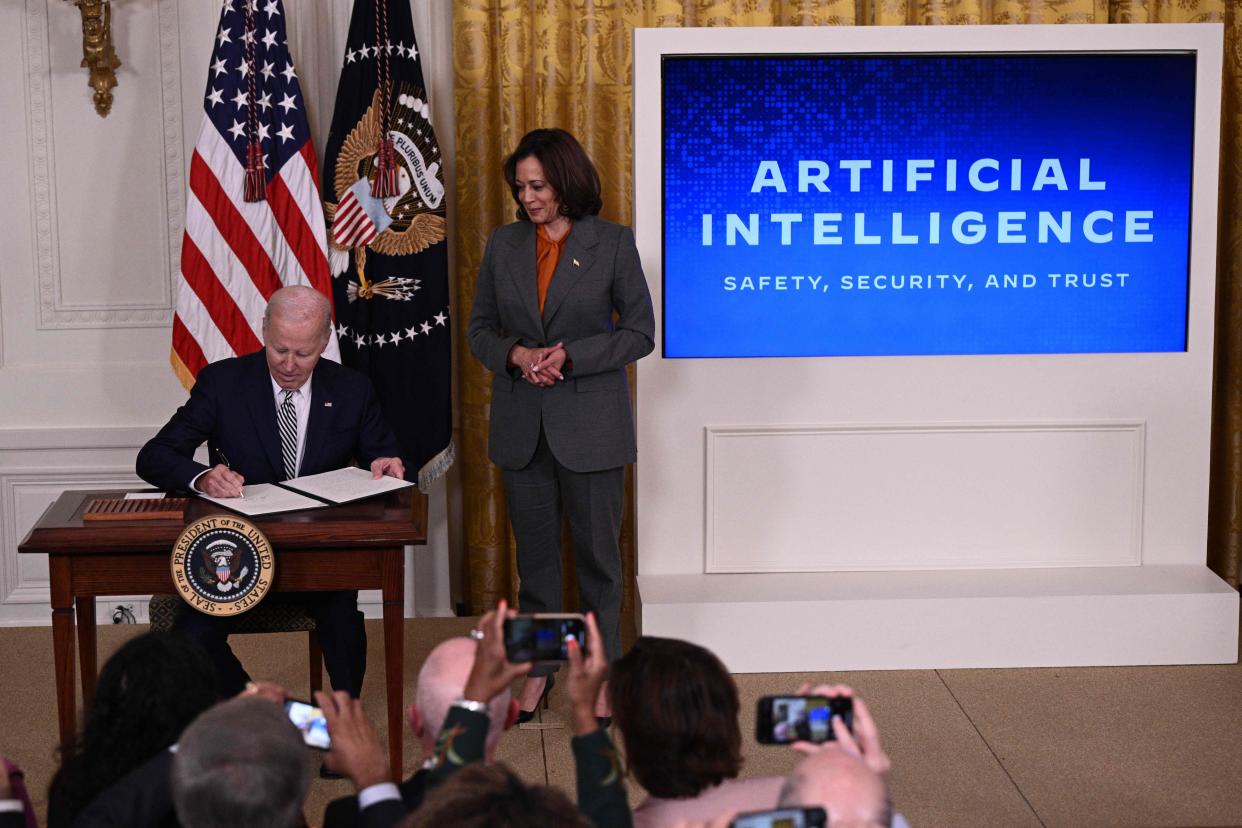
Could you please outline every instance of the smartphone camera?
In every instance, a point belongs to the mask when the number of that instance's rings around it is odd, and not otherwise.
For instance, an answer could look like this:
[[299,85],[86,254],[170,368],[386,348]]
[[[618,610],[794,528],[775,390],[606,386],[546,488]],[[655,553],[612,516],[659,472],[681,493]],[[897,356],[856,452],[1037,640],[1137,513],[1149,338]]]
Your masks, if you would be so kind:
[[307,702],[289,699],[285,703],[285,711],[292,724],[301,732],[304,743],[308,746],[320,750],[328,750],[331,746],[326,720],[321,709]]
[[766,811],[739,814],[731,823],[731,828],[827,828],[827,814],[823,808],[812,807],[810,808],[783,808]]
[[853,707],[851,697],[802,696],[766,696],[759,700],[756,719],[756,740],[763,744],[786,744],[797,741],[823,742],[835,739],[831,723],[832,717],[840,717],[848,728],[852,728]]
[[577,641],[580,650],[585,650],[585,625],[583,616],[574,614],[534,614],[506,619],[504,623],[504,637],[506,657],[512,663],[535,662],[559,662],[568,660],[568,642],[571,638]]

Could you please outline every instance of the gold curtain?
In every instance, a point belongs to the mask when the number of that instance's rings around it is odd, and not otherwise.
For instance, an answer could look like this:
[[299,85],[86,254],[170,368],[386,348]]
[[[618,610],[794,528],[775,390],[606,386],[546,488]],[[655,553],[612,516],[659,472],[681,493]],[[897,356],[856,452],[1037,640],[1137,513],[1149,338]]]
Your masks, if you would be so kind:
[[[463,495],[468,595],[471,612],[481,612],[503,596],[514,598],[516,573],[500,476],[486,458],[490,376],[469,354],[463,335],[484,243],[491,228],[513,219],[513,204],[499,172],[501,161],[528,129],[558,125],[576,134],[597,164],[604,184],[604,217],[631,224],[632,31],[633,27],[1133,23],[1225,22],[1226,28],[1218,283],[1218,314],[1208,564],[1235,587],[1239,579],[1239,541],[1242,534],[1242,287],[1242,125],[1237,112],[1242,101],[1242,10],[1236,0],[456,0],[454,16],[455,103],[457,118],[457,320]],[[632,482],[627,478],[627,512],[621,540],[626,587],[623,615],[626,638],[633,634],[634,570]]]

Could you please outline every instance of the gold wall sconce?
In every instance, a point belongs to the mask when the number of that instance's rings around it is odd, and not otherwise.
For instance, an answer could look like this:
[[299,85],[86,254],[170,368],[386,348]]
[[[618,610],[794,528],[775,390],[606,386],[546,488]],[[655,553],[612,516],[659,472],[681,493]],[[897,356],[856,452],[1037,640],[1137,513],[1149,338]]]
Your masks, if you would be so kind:
[[106,117],[110,112],[113,100],[112,89],[117,85],[116,70],[121,64],[112,44],[110,0],[71,0],[81,13],[83,37],[83,56],[80,66],[89,69],[88,85],[94,89],[94,105],[99,117]]

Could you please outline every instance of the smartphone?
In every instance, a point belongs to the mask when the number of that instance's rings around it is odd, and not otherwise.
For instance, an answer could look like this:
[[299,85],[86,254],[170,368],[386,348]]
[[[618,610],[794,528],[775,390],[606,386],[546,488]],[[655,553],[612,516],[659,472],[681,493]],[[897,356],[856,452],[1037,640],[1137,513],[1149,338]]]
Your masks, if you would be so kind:
[[507,660],[514,663],[533,662],[559,662],[568,660],[567,642],[572,638],[576,640],[580,649],[585,651],[585,618],[579,614],[533,614],[509,618],[504,621],[504,641]]
[[301,733],[305,744],[313,748],[326,751],[332,746],[325,718],[321,709],[307,702],[293,699],[287,699],[284,706],[287,716],[292,723]]
[[835,739],[830,720],[837,716],[842,718],[847,728],[852,729],[853,703],[850,697],[800,696],[765,696],[758,700],[756,720],[756,740],[762,744],[785,744],[797,741],[823,742]]
[[827,824],[827,815],[825,809],[818,807],[808,808],[781,808],[765,811],[738,814],[731,823],[731,828],[825,828]]

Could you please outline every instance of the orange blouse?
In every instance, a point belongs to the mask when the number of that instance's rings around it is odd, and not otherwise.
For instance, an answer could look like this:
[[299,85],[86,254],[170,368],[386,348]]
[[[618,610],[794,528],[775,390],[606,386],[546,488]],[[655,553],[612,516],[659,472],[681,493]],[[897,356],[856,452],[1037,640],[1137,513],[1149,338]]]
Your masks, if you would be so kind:
[[566,242],[572,230],[572,226],[559,240],[553,240],[547,233],[545,225],[539,223],[536,227],[537,234],[536,241],[536,261],[538,304],[541,315],[544,308],[548,289]]

